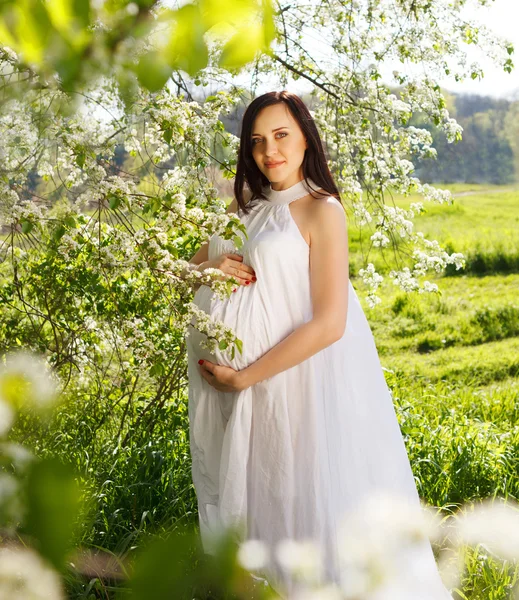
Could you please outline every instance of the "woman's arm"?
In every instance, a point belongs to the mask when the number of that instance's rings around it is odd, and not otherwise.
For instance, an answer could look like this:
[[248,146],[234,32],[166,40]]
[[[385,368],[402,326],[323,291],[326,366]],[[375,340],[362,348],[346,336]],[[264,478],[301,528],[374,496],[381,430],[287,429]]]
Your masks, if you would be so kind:
[[[181,277],[187,274],[194,269],[201,271],[205,270],[204,269],[204,263],[209,260],[208,251],[209,246],[209,242],[205,242],[205,243],[201,245],[197,252],[189,259],[189,266],[182,272]],[[235,213],[237,210],[237,203],[234,197],[228,206],[225,212],[228,213]],[[200,287],[201,283],[197,283],[193,286],[195,291]]]
[[332,197],[315,201],[310,221],[310,272],[313,315],[311,320],[299,327],[255,362],[236,374],[238,385],[242,390],[275,375],[300,363],[341,338],[345,330],[347,317],[349,269],[347,225],[345,212],[340,202]]

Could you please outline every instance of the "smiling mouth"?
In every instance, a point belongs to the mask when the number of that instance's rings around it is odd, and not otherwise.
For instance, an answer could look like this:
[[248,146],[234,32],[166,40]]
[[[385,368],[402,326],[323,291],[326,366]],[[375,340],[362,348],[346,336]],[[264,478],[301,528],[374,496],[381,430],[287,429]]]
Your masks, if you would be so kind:
[[269,163],[265,165],[267,166],[265,167],[270,168],[278,166],[281,166],[279,165],[284,164],[284,162],[280,162],[278,163]]

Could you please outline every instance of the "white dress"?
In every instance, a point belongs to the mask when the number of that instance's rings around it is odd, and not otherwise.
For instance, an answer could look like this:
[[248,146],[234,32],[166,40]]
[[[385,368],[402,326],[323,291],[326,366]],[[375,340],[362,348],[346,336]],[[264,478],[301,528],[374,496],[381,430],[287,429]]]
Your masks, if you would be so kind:
[[[227,251],[242,254],[244,263],[253,267],[258,281],[239,287],[227,300],[220,300],[208,286],[200,286],[193,300],[199,308],[232,327],[243,342],[243,355],[236,351],[234,360],[219,349],[214,355],[198,345],[204,335],[190,325],[188,339],[189,415],[193,481],[198,501],[201,540],[206,553],[212,553],[212,533],[224,525],[243,524],[244,539],[260,539],[272,550],[280,539],[313,539],[320,544],[324,554],[324,573],[327,581],[340,582],[337,543],[341,515],[361,506],[372,493],[386,491],[405,495],[413,507],[421,507],[406,450],[370,328],[353,285],[349,282],[347,325],[342,338],[301,363],[237,393],[218,392],[200,375],[199,358],[241,370],[251,364],[312,317],[309,264],[310,249],[291,215],[289,205],[304,181],[285,194],[271,194],[270,185],[263,190],[269,199],[254,199],[249,215],[237,211],[250,236],[238,252],[231,241],[214,234],[209,243],[209,260]],[[271,585],[283,596],[295,589],[289,574],[274,557],[266,574]],[[452,598],[440,583],[435,593],[430,591],[413,599],[445,600]],[[428,541],[425,550],[430,568],[437,574],[433,552]],[[313,189],[320,188],[310,180]]]

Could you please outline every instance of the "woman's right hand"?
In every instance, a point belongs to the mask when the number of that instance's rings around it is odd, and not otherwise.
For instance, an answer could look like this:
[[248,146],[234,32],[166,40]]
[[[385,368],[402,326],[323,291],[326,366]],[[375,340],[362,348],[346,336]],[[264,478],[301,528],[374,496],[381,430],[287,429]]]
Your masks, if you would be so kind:
[[208,268],[215,268],[223,271],[227,278],[234,277],[240,285],[249,285],[256,280],[255,270],[250,266],[242,262],[243,258],[241,255],[232,253],[224,253],[214,258],[214,259],[203,262],[199,265],[199,270],[202,271]]

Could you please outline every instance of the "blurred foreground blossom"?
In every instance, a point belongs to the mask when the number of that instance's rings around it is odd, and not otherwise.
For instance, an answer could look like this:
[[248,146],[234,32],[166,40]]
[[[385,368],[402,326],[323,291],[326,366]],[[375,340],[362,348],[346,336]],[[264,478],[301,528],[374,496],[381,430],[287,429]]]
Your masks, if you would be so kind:
[[0,437],[6,435],[10,429],[14,421],[15,414],[12,408],[4,401],[0,394]]
[[340,588],[332,584],[327,585],[317,589],[299,591],[296,596],[294,600],[343,600],[344,598],[343,594],[340,589]]
[[[53,407],[59,398],[59,385],[57,377],[52,371],[45,359],[34,353],[24,350],[8,353],[4,364],[0,366],[0,407],[6,403],[17,409],[28,406],[41,410]],[[2,426],[0,420],[0,431]]]
[[470,512],[465,510],[460,517],[457,517],[457,524],[455,530],[458,537],[457,542],[475,546],[481,543],[489,551],[501,559],[519,560],[519,503],[508,499],[507,504],[497,503],[488,499],[472,507]]
[[[442,580],[431,546],[433,540],[439,541],[444,534],[441,527],[441,519],[432,508],[421,505],[404,497],[387,493],[379,493],[368,498],[360,505],[346,514],[340,522],[337,547],[339,582],[335,583],[325,579],[322,549],[316,541],[284,539],[278,542],[275,554],[281,566],[290,573],[295,585],[287,597],[292,600],[452,600],[450,595]],[[252,549],[260,548],[256,540]]]
[[39,555],[31,550],[22,548],[2,547],[0,551],[0,598],[12,600],[60,600],[64,598],[62,586],[60,579],[56,572],[46,565]]
[[276,556],[282,566],[291,573],[300,581],[304,581],[310,583],[315,583],[320,582],[323,574],[323,567],[321,551],[318,545],[311,540],[296,541],[290,539],[286,539],[279,542],[276,547]]
[[237,559],[241,566],[250,571],[261,569],[267,565],[269,554],[267,546],[261,540],[250,539],[240,544],[238,551]]
[[381,493],[372,496],[361,506],[344,517],[341,523],[339,538],[339,554],[341,565],[341,588],[346,599],[381,600],[436,600],[449,597],[436,565],[430,542],[437,537],[440,520],[433,512],[409,502],[408,498]]
[[12,475],[5,473],[0,472],[0,516],[4,511],[4,505],[14,496],[18,489],[18,484],[16,479]]

